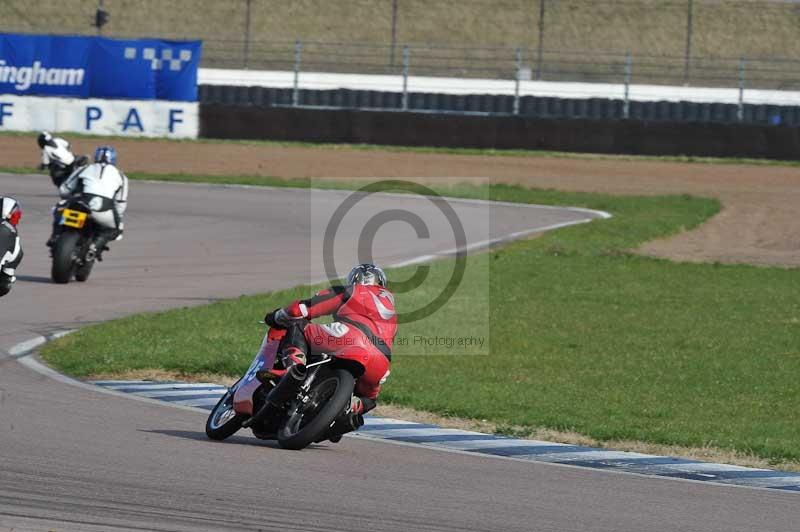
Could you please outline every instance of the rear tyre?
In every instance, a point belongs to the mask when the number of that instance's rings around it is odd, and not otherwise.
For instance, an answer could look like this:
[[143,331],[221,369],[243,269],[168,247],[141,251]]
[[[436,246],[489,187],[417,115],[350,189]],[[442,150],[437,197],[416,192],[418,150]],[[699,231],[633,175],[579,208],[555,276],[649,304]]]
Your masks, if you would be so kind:
[[233,400],[234,392],[229,389],[223,396],[212,411],[207,420],[205,430],[208,437],[214,440],[223,440],[232,435],[240,429],[243,423],[248,416],[236,413],[233,406]]
[[55,283],[64,284],[69,282],[75,273],[75,264],[81,235],[73,231],[65,231],[60,235],[55,244],[53,250],[53,258],[51,274],[52,279]]
[[95,262],[94,258],[93,260],[85,262],[82,266],[76,269],[75,276],[75,280],[79,282],[85,282],[89,277]]
[[309,401],[303,404],[287,419],[278,432],[278,442],[284,449],[300,450],[314,442],[323,440],[323,437],[338,416],[344,412],[350,403],[355,384],[355,379],[351,373],[343,369],[338,369],[317,377],[309,392]]

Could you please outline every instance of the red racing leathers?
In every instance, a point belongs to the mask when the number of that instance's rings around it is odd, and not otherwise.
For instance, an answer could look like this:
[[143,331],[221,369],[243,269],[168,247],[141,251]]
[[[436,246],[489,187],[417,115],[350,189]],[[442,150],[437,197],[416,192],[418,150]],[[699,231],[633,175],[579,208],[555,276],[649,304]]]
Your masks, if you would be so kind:
[[[300,325],[307,348],[315,352],[324,352],[340,358],[356,361],[364,367],[364,373],[358,380],[355,391],[356,395],[374,400],[378,396],[381,385],[389,375],[391,351],[397,328],[397,318],[394,305],[394,297],[387,289],[374,285],[355,284],[348,286],[336,286],[322,291],[308,299],[295,301],[283,310]],[[333,315],[334,323],[321,325],[307,321],[324,315]],[[296,347],[307,352],[298,344],[303,341],[293,341]]]

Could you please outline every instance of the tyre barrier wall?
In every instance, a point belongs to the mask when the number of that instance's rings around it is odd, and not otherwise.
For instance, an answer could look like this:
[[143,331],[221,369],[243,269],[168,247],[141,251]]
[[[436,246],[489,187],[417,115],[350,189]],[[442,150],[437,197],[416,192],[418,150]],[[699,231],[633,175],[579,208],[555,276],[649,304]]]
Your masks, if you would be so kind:
[[[657,102],[631,101],[629,105],[629,119],[636,120],[680,122],[710,122],[739,123],[738,106],[734,104],[661,101]],[[525,96],[520,98],[519,115],[544,118],[624,119],[624,101],[600,98],[576,99]],[[482,94],[462,95],[434,93],[408,93],[408,110],[492,114],[514,114],[514,96]],[[298,93],[298,103],[303,106],[336,107],[356,109],[402,109],[402,93],[377,91],[340,89],[334,90],[302,90]],[[292,88],[282,88],[212,85],[200,85],[199,90],[199,102],[204,103],[268,106],[292,105],[293,93]],[[742,123],[800,126],[800,106],[788,106],[744,104]]]
[[337,143],[363,143],[367,144],[495,149],[530,149],[615,154],[671,155],[764,158],[791,160],[800,158],[800,127],[702,122],[678,122],[606,119],[559,119],[522,116],[484,116],[423,112],[408,112],[341,109],[319,109],[218,104],[202,104],[200,108],[200,137],[230,139],[259,139]]

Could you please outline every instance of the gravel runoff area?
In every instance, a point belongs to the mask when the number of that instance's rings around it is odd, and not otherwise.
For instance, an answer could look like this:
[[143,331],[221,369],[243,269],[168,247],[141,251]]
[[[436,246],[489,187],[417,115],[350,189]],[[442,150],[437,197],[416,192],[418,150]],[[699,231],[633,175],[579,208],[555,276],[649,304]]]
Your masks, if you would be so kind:
[[[722,212],[698,229],[644,245],[640,251],[647,254],[678,260],[789,266],[800,266],[800,167],[750,164],[705,164],[583,156],[569,157],[470,155],[332,147],[282,146],[262,143],[202,142],[114,139],[120,155],[120,166],[128,172],[271,176],[285,178],[327,178],[350,179],[401,178],[440,183],[444,181],[509,182],[535,187],[629,195],[688,194],[719,198],[724,206]],[[0,137],[0,160],[5,167],[33,167],[39,162],[35,138],[27,137]],[[90,153],[99,140],[75,137],[73,144],[77,151]]]

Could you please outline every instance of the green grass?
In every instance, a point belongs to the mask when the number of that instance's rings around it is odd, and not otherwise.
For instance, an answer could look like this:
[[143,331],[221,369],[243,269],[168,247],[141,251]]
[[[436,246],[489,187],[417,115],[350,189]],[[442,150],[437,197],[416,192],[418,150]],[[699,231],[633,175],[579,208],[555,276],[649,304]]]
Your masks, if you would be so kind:
[[[633,255],[625,251],[647,240],[693,227],[719,211],[717,201],[684,196],[629,198],[494,186],[489,191],[493,199],[584,206],[614,212],[614,219],[563,229],[469,258],[466,278],[446,307],[426,320],[401,327],[392,375],[381,397],[386,401],[448,415],[491,420],[499,424],[572,430],[602,440],[623,439],[689,446],[712,446],[752,453],[772,460],[800,460],[800,426],[796,423],[800,392],[796,377],[800,369],[800,303],[796,300],[798,270],[735,265],[681,264]],[[64,372],[76,375],[156,368],[182,372],[241,373],[247,366],[263,332],[255,323],[266,310],[313,291],[309,286],[264,295],[240,298],[203,307],[136,316],[84,329],[45,347],[43,358]],[[397,299],[400,311],[416,307],[447,283],[454,261],[444,260],[432,264],[429,279],[420,289]],[[480,349],[430,348],[414,344],[414,336],[485,336],[492,351],[488,356],[464,354],[486,352]],[[462,186],[449,190],[449,194],[485,198],[487,187]],[[414,267],[389,273],[394,279],[407,279]]]

